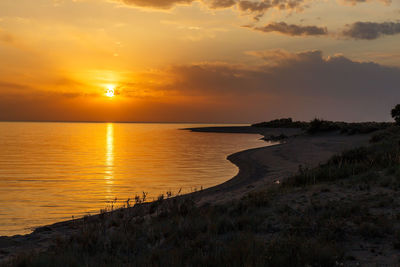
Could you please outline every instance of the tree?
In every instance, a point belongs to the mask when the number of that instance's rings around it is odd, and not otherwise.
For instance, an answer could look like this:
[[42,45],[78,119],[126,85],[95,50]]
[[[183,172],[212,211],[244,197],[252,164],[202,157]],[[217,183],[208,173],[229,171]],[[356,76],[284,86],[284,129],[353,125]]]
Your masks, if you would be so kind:
[[391,110],[391,114],[394,119],[399,126],[400,124],[400,104],[398,104]]

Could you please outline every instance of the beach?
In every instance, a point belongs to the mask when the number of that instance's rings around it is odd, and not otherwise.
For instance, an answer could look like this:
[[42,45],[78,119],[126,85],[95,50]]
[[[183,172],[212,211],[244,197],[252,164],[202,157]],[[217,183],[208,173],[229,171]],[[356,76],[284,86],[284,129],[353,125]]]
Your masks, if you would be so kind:
[[198,194],[201,202],[227,201],[233,198],[239,198],[250,191],[260,187],[264,187],[274,183],[279,183],[297,172],[300,166],[312,168],[324,162],[337,153],[367,144],[370,137],[368,134],[358,135],[344,135],[337,133],[331,133],[315,135],[302,135],[300,129],[286,128],[274,128],[238,127],[213,127],[211,128],[193,128],[192,131],[205,132],[242,133],[257,133],[266,136],[283,134],[289,136],[288,140],[276,145],[242,151],[228,156],[227,159],[239,167],[239,173],[230,180],[220,185],[205,190]]

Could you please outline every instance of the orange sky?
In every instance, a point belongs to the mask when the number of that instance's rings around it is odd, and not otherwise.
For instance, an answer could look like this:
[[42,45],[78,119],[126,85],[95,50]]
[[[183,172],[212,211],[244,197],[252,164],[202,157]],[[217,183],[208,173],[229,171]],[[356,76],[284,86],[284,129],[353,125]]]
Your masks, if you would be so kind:
[[[310,119],[316,116],[337,120],[388,120],[388,111],[398,101],[400,94],[400,48],[396,44],[400,42],[399,1],[379,0],[362,1],[356,0],[282,0],[279,5],[270,0],[200,0],[1,0],[0,8],[0,120],[125,121],[206,122],[253,122],[283,116],[291,116],[298,119]],[[111,86],[115,92],[115,97],[107,97],[106,92]]]

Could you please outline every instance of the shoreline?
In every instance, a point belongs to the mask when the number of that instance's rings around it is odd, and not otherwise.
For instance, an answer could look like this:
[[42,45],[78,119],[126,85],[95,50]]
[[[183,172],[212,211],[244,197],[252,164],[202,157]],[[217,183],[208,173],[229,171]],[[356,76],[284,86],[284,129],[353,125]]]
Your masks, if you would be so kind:
[[274,145],[244,150],[232,154],[226,157],[228,160],[239,168],[238,174],[225,182],[198,192],[192,193],[200,204],[208,203],[219,203],[242,197],[245,194],[257,188],[267,187],[279,181],[279,183],[291,175],[297,173],[300,165],[311,168],[326,161],[332,156],[345,150],[368,144],[371,134],[347,135],[340,134],[336,132],[313,135],[302,135],[300,129],[280,128],[268,128],[248,129],[253,127],[209,127],[205,128],[201,128],[187,129],[198,132],[244,133],[254,134],[257,133],[264,136],[273,135],[284,134],[290,137],[285,141]]
[[[366,143],[370,135],[360,135],[348,136],[335,133],[310,136],[299,135],[299,129],[271,129],[259,128],[255,133],[253,127],[246,127],[241,129],[228,127],[204,128],[186,129],[193,131],[211,132],[238,133],[248,133],[265,135],[283,133],[291,137],[284,143],[241,151],[227,156],[228,160],[239,168],[238,174],[227,181],[223,183],[203,190],[180,196],[185,197],[192,196],[199,205],[210,203],[221,203],[241,197],[245,194],[257,188],[267,187],[277,180],[281,181],[298,170],[298,166],[304,164],[310,167],[314,166],[326,160],[331,156],[345,149],[349,149]],[[62,237],[67,237],[76,232],[81,224],[99,219],[100,213],[86,218],[65,221],[37,228],[31,233],[26,235],[4,236],[0,237],[0,263],[26,250],[46,250],[55,239]]]

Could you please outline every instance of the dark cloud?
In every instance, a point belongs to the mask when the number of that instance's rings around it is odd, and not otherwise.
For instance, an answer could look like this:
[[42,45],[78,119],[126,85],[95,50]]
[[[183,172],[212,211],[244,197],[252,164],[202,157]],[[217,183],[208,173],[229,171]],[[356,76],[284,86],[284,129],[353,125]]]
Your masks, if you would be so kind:
[[276,32],[287,35],[294,36],[310,36],[327,35],[328,31],[326,27],[310,26],[305,26],[293,24],[287,24],[284,22],[273,22],[271,23],[261,27],[257,27],[251,26],[249,27],[255,30],[268,33],[271,32]]
[[4,91],[8,90],[19,91],[29,90],[34,89],[31,87],[26,85],[14,83],[12,83],[4,81],[0,81],[0,91]]
[[184,4],[190,4],[194,2],[202,2],[207,6],[212,9],[225,8],[236,6],[242,12],[253,14],[257,20],[258,19],[265,14],[269,9],[274,8],[281,10],[289,10],[300,9],[304,7],[306,0],[261,0],[257,1],[241,0],[113,0],[118,1],[128,5],[160,9],[169,9],[177,5]]
[[[257,22],[271,9],[286,10],[286,11],[301,10],[309,6],[310,0],[114,0],[130,5],[142,7],[165,9],[169,9],[181,4],[191,4],[195,2],[202,2],[208,7],[212,9],[235,7],[241,12],[253,16]],[[370,40],[376,39],[385,35],[392,35],[400,33],[400,23],[390,22],[379,23],[371,22],[357,22],[346,26],[348,27],[339,34],[348,38]],[[266,32],[276,32],[287,35],[294,36],[309,36],[328,35],[328,31],[326,27],[322,27],[310,25],[305,26],[293,24],[288,24],[285,22],[274,22],[260,27],[252,25],[246,27],[259,31]],[[379,2],[389,5],[393,0],[338,0],[339,3],[351,5],[356,5],[360,3]]]
[[343,56],[322,57],[322,51],[310,51],[299,53],[290,53],[282,50],[272,51],[254,52],[250,54],[260,57],[266,63],[256,68],[237,65],[214,63],[175,66],[170,68],[163,73],[159,73],[161,81],[168,77],[169,82],[157,84],[148,84],[147,89],[157,91],[162,91],[167,95],[171,93],[185,97],[204,97],[208,99],[218,99],[223,103],[229,103],[232,116],[238,116],[243,119],[241,112],[255,111],[248,118],[263,119],[274,116],[296,116],[303,119],[309,119],[315,116],[321,116],[328,119],[343,120],[386,120],[390,118],[388,110],[400,99],[400,68],[388,67],[370,62],[361,62],[353,61]]
[[298,119],[308,120],[316,116],[334,120],[360,121],[365,120],[390,120],[389,110],[400,100],[400,68],[383,66],[372,62],[358,62],[340,55],[324,57],[321,51],[307,51],[299,53],[292,53],[282,50],[249,52],[248,54],[259,57],[261,64],[256,66],[237,65],[226,63],[209,63],[172,66],[134,76],[131,83],[121,84],[118,88],[125,99],[132,98],[117,105],[107,101],[98,101],[97,95],[83,95],[79,91],[49,92],[29,89],[30,94],[24,93],[24,85],[0,83],[0,119],[93,120],[148,121],[189,121],[218,122],[259,121],[284,116],[292,116]]
[[254,19],[258,21],[267,11],[273,8],[275,9],[291,11],[294,10],[299,10],[303,9],[306,5],[306,0],[262,0],[258,1],[240,0],[236,0],[236,5],[239,11],[250,14],[254,15]]
[[[65,79],[66,80],[59,80],[55,83],[51,84],[53,89],[60,89],[60,91],[47,91],[43,89],[20,83],[15,83],[3,81],[0,81],[0,93],[4,95],[14,95],[24,97],[24,95],[28,95],[42,97],[68,98],[85,97],[95,97],[101,95],[97,93],[86,93],[82,92],[84,87],[84,83],[74,82],[73,80],[69,80]],[[62,85],[70,90],[74,89],[78,91],[69,92],[62,89],[61,86]],[[79,88],[74,87],[73,85],[81,85],[81,87]]]
[[[345,29],[338,36],[353,39],[372,40],[377,39],[386,35],[391,35],[400,34],[400,22],[385,22],[381,23],[369,22],[355,22],[355,23],[346,25]],[[254,30],[268,33],[271,32],[276,32],[287,35],[292,36],[319,36],[323,35],[328,36],[328,31],[326,27],[313,26],[311,25],[305,26],[293,24],[288,24],[284,22],[273,22],[263,26],[259,26],[249,25],[243,26]]]
[[[346,4],[354,5],[362,3],[372,2],[375,0],[342,0],[340,1]],[[388,5],[391,4],[392,0],[377,0],[375,1],[381,2]]]
[[269,1],[264,1],[260,2],[248,1],[244,0],[238,2],[238,6],[241,11],[254,12],[264,12],[271,8],[273,6],[271,2]]
[[385,35],[394,35],[400,33],[400,23],[388,22],[379,23],[371,22],[355,22],[355,23],[348,25],[346,29],[342,33],[343,36],[350,38],[356,39],[373,40]]
[[207,0],[209,1],[204,0],[205,3],[211,8],[215,9],[222,8],[226,8],[234,6],[236,4],[236,0]]
[[[237,6],[239,10],[245,12],[263,14],[271,8],[276,8],[282,10],[287,10],[302,9],[308,6],[306,2],[313,2],[309,0],[238,0],[113,0],[120,2],[130,5],[145,7],[164,9],[169,9],[176,5],[183,4],[190,4],[197,1],[205,3],[208,7],[213,8],[225,8],[230,7]],[[387,5],[391,4],[392,0],[338,0],[340,3],[350,5],[356,5],[362,3],[373,2],[375,1],[383,3]]]
[[277,8],[283,10],[288,9],[288,10],[302,7],[305,1],[303,0],[267,0],[257,1],[239,0],[238,3],[239,9],[243,11],[258,12],[264,12],[271,8]]
[[163,9],[168,9],[178,4],[189,4],[196,0],[119,0],[122,2],[128,5],[133,5],[141,7],[147,7]]
[[7,44],[11,44],[15,42],[15,37],[11,34],[5,31],[0,28],[0,42],[7,43]]

